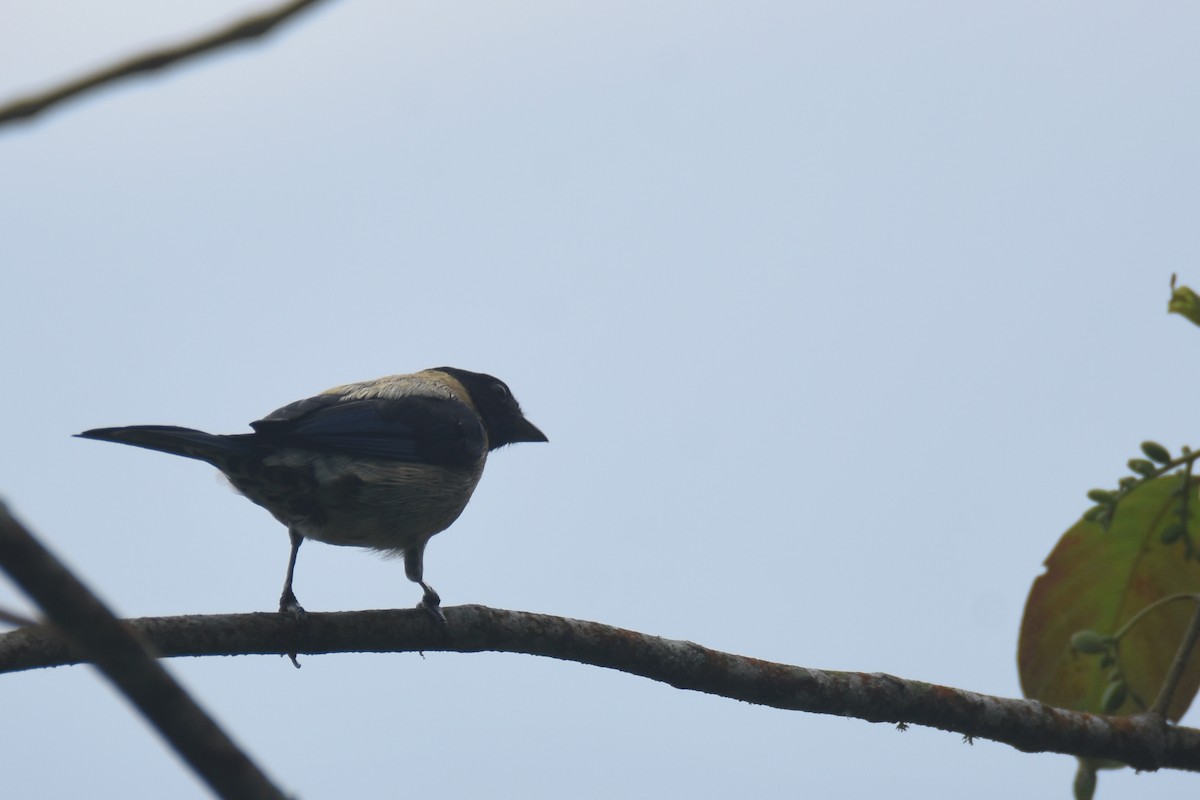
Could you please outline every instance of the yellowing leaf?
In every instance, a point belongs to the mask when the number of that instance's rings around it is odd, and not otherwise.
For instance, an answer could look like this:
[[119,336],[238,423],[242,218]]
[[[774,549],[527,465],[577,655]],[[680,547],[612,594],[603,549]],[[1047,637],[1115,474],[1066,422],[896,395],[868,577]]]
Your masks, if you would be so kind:
[[[1110,528],[1106,533],[1098,523],[1081,521],[1065,533],[1046,561],[1046,572],[1035,580],[1028,597],[1019,640],[1018,665],[1024,695],[1063,708],[1101,713],[1103,696],[1109,685],[1111,667],[1100,667],[1100,657],[1071,651],[1071,636],[1084,629],[1111,636],[1141,609],[1172,594],[1200,592],[1200,561],[1185,558],[1183,544],[1163,545],[1160,534],[1176,521],[1180,498],[1172,495],[1183,479],[1176,474],[1148,482],[1121,500]],[[1121,640],[1119,666],[1129,691],[1118,713],[1136,713],[1145,709],[1135,704],[1135,696],[1148,707],[1154,701],[1196,605],[1186,601],[1167,604],[1149,613]],[[1200,650],[1194,654],[1168,710],[1170,719],[1178,720],[1186,710],[1200,685]],[[1191,506],[1200,505],[1193,483]]]

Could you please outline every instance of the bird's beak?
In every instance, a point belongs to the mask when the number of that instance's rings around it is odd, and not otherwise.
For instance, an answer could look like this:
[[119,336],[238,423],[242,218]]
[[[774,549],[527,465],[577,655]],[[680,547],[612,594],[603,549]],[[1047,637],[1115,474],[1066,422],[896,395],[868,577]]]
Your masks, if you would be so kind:
[[511,433],[508,438],[512,442],[548,442],[548,439],[543,432],[530,422],[522,417],[513,428]]

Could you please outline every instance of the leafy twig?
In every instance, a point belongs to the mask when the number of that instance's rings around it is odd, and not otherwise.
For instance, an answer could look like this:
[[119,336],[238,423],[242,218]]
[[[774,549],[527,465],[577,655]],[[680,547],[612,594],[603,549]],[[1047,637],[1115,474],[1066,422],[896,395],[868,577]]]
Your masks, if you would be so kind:
[[[1187,468],[1183,486],[1185,494],[1191,487],[1191,475],[1192,465],[1200,456],[1200,451],[1193,452],[1186,446],[1179,457],[1173,459],[1165,448],[1156,442],[1148,441],[1142,443],[1142,451],[1154,461],[1133,458],[1127,463],[1136,476],[1126,476],[1118,480],[1118,490],[1092,489],[1086,495],[1097,504],[1084,513],[1083,518],[1088,521],[1097,522],[1107,530],[1111,524],[1120,501],[1140,487],[1182,466]],[[1183,522],[1186,531],[1186,518]],[[1186,509],[1186,498],[1183,503]]]

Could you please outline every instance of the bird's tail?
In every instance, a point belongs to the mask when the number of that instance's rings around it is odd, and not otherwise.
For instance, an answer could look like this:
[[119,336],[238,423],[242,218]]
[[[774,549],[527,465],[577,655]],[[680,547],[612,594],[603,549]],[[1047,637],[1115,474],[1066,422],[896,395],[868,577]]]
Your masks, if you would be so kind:
[[220,468],[230,457],[254,455],[254,447],[248,440],[253,435],[216,435],[197,430],[174,426],[130,426],[92,429],[76,435],[78,437],[126,444],[204,461]]

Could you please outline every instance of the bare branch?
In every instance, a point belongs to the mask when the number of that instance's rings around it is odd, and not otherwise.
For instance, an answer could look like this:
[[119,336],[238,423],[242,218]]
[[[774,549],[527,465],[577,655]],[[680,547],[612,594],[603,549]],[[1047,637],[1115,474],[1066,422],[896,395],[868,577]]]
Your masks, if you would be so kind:
[[45,612],[54,625],[20,629],[12,633],[24,635],[32,631],[50,632],[72,661],[89,660],[138,708],[201,778],[221,797],[283,800],[284,795],[168,674],[136,634],[114,617],[109,609],[0,505],[0,565]]
[[16,99],[0,107],[0,125],[32,117],[53,106],[78,95],[130,76],[159,70],[172,64],[233,44],[262,37],[282,23],[321,0],[293,0],[274,10],[251,16],[194,40],[152,51],[123,61],[44,92]]
[[[287,617],[275,613],[140,619],[128,621],[164,656],[283,654],[294,651],[311,655],[340,652],[499,651],[545,656],[618,670],[688,689],[778,708],[855,717],[873,722],[920,724],[976,738],[992,739],[1028,752],[1052,752],[1120,761],[1145,770],[1164,768],[1200,771],[1200,730],[1167,725],[1154,716],[1108,717],[1057,709],[1035,701],[1002,698],[875,673],[837,672],[786,665],[715,651],[690,642],[665,639],[597,623],[472,605],[444,609],[450,627],[445,633],[420,610],[369,611],[309,614],[299,631]],[[0,635],[0,673],[79,662],[55,632],[40,626]]]
[[21,615],[0,607],[0,624],[6,624],[16,627],[33,625],[37,624],[36,621],[27,618]]

